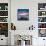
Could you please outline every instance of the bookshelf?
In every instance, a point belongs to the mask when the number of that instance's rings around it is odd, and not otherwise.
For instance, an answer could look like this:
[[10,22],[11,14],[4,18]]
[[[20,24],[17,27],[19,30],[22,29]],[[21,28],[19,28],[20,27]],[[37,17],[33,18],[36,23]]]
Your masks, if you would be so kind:
[[5,35],[5,37],[8,37],[8,3],[0,3],[0,35]]
[[[38,3],[38,27],[39,37],[46,37],[46,3]],[[44,31],[44,35],[43,33]]]

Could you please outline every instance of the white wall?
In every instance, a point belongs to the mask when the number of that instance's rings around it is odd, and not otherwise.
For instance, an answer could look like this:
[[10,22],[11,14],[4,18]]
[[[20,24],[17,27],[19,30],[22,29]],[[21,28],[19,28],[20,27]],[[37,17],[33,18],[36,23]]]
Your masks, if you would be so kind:
[[[29,26],[33,25],[31,24],[35,25],[36,28],[37,18],[37,2],[28,0],[21,0],[23,1],[19,0],[21,1],[16,0],[12,0],[11,3],[11,17],[12,15],[11,19],[12,21],[10,22],[12,22],[16,25],[16,29],[19,30],[28,30]],[[29,9],[29,21],[18,21],[17,18],[17,9],[22,9],[20,8],[25,9]],[[35,20],[35,18],[36,18],[36,19]]]
[[[21,32],[21,33],[23,32],[24,33],[25,30],[28,30],[29,31],[28,28],[29,26],[31,26],[32,24],[35,26],[35,30],[33,30],[33,36],[34,38],[32,39],[33,40],[33,46],[41,46],[40,44],[42,43],[43,44],[43,40],[40,40],[44,38],[38,38],[38,29],[37,28],[38,27],[38,18],[37,17],[38,17],[38,3],[46,3],[46,0],[11,0],[11,22],[14,23],[15,26],[15,25],[17,30],[15,32],[18,32],[16,34]],[[21,9],[21,8],[24,9],[25,8],[25,9],[29,9],[29,21],[17,21],[17,9]],[[27,32],[25,32],[25,35]],[[22,30],[23,30],[23,31]],[[29,33],[30,34],[30,33]],[[39,44],[38,43],[39,43]],[[43,45],[42,46],[43,46]]]
[[[39,1],[37,0],[18,0],[20,1],[16,0],[11,0],[11,14],[12,18],[11,16],[11,22],[15,24],[13,25],[15,25],[17,30],[28,30],[29,26],[34,25],[36,30],[38,26],[37,24],[38,22],[38,17],[37,19],[38,13],[38,3],[43,2],[44,4],[46,0],[45,1],[43,0],[44,1],[40,0]],[[17,9],[29,9],[29,21],[18,21],[17,18]]]

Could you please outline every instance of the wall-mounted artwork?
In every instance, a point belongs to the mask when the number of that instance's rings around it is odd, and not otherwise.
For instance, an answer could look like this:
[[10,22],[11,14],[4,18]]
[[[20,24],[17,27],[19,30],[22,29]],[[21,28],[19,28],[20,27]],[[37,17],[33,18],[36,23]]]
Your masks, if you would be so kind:
[[25,20],[29,20],[29,9],[18,9],[17,12],[17,20],[21,21]]

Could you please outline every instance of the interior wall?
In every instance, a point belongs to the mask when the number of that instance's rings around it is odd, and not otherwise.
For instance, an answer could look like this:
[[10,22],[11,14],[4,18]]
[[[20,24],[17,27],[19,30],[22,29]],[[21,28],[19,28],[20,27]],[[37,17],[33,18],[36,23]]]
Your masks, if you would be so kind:
[[[28,30],[29,28],[29,26],[34,25],[36,28],[37,23],[36,25],[37,21],[37,2],[28,0],[22,0],[24,1],[19,0],[21,1],[16,0],[12,0],[14,1],[11,1],[11,17],[12,15],[11,20],[13,21],[10,21],[16,25],[16,30]],[[29,21],[18,21],[17,18],[17,9],[29,9]]]
[[[20,1],[16,0],[11,0],[11,22],[14,23],[15,27],[16,25],[16,32],[20,32],[18,33],[23,32],[24,34],[24,31],[29,29],[29,26],[34,25],[35,29],[36,30],[32,30],[35,32],[32,33],[34,37],[33,36],[32,43],[33,41],[33,46],[44,46],[43,39],[43,38],[38,37],[38,7],[38,3],[46,3],[46,0],[18,0]],[[29,21],[18,21],[17,18],[17,9],[29,9]],[[36,35],[37,37],[35,37]],[[23,31],[22,32],[22,30],[23,30]],[[39,44],[38,45],[38,43],[39,43]]]

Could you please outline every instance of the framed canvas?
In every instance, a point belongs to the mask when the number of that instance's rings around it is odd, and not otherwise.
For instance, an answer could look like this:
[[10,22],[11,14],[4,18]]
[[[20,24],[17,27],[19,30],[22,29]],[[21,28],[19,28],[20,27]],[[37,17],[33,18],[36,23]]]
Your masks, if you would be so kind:
[[24,21],[29,20],[29,9],[17,9],[17,20],[21,21],[26,20]]

